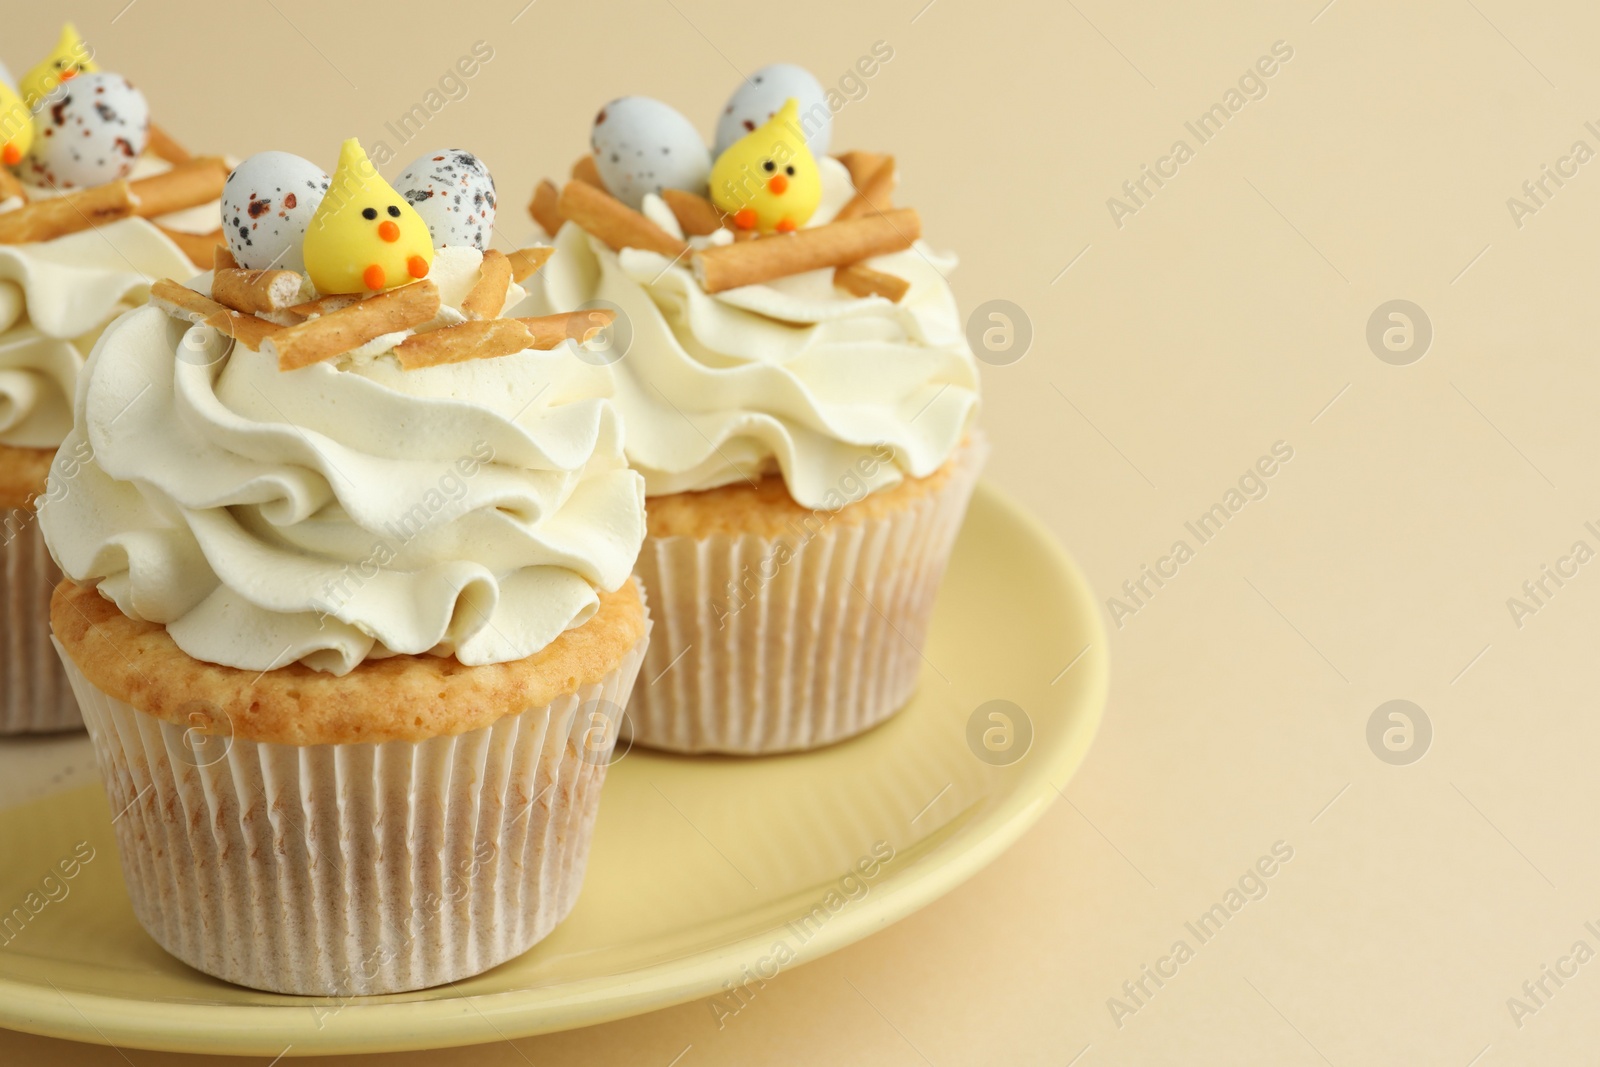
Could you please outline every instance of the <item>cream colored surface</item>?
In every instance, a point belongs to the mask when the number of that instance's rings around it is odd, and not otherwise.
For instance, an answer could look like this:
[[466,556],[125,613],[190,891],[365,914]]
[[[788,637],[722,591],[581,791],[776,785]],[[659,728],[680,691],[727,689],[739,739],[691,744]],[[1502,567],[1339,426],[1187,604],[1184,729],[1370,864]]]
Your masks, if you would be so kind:
[[[1599,149],[1594,9],[1570,2],[1535,9],[1505,0],[1217,4],[815,2],[788,41],[734,2],[588,5],[514,2],[462,11],[449,24],[292,2],[251,10],[250,48],[291,68],[279,108],[245,107],[225,90],[194,94],[189,66],[163,63],[178,25],[198,55],[232,55],[239,22],[145,0],[119,18],[120,0],[75,13],[107,64],[130,72],[169,129],[197,149],[243,153],[267,144],[305,153],[348,131],[377,139],[479,38],[497,55],[428,126],[423,141],[481,148],[502,187],[506,233],[538,175],[562,173],[584,146],[591,112],[569,89],[586,84],[594,105],[628,91],[663,96],[709,131],[741,68],[789,58],[831,83],[881,38],[896,54],[837,119],[834,146],[893,150],[931,241],[963,257],[954,285],[965,310],[997,297],[1028,309],[1034,348],[1015,366],[985,369],[985,421],[995,447],[988,474],[1044,515],[1106,596],[1159,557],[1279,439],[1295,452],[1251,502],[1112,638],[1112,697],[1096,747],[1060,801],[1016,848],[955,893],[870,940],[784,976],[722,1032],[703,1002],[579,1032],[461,1051],[355,1060],[373,1064],[710,1064],[1068,1064],[1204,1063],[1570,1063],[1591,1055],[1600,1027],[1600,964],[1588,963],[1518,1029],[1506,1003],[1600,920],[1593,842],[1600,579],[1590,564],[1517,629],[1505,602],[1600,524],[1595,336],[1600,173],[1587,164],[1517,228],[1505,202],[1582,140]],[[1296,851],[1249,906],[1119,1030],[1105,1006],[1280,839]],[[1158,157],[1278,39],[1295,56],[1119,230],[1105,201]],[[1409,367],[1379,362],[1363,339],[1369,315],[1389,299],[1415,300],[1436,327],[1430,352]],[[1424,707],[1436,733],[1420,763],[1391,767],[1368,750],[1364,728],[1377,705],[1398,697]],[[116,1052],[4,1034],[0,1057],[41,1064],[123,1064]],[[43,8],[11,14],[13,40],[43,51],[56,31]],[[557,47],[610,27],[610,48]],[[206,1061],[129,1052],[139,1066]],[[524,101],[512,133],[504,109]]]

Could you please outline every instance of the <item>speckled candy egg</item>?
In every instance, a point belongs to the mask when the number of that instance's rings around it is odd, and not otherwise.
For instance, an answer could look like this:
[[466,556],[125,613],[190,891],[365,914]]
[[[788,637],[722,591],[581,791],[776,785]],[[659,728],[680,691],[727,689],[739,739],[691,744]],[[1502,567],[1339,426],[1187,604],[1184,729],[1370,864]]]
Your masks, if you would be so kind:
[[791,64],[773,64],[757,71],[733,93],[718,120],[714,150],[719,156],[736,141],[765,123],[791,98],[797,99],[801,123],[810,151],[818,158],[826,155],[831,139],[832,116],[823,87],[809,71]]
[[712,159],[699,133],[686,117],[665,103],[646,97],[625,97],[608,102],[597,114],[592,131],[591,144],[601,180],[612,194],[635,209],[641,207],[644,195],[670,188],[705,195]]
[[268,150],[245,159],[228,177],[221,198],[222,223],[228,246],[239,266],[249,269],[272,269],[305,270],[302,247],[310,221],[330,186],[330,177],[312,162],[290,153]]
[[35,135],[31,149],[18,166],[18,176],[27,183],[64,189],[80,189],[110,182],[128,175],[148,142],[149,110],[144,95],[123,77],[106,71],[80,75],[65,84],[64,92],[34,115]]
[[491,239],[496,209],[495,185],[488,169],[478,157],[462,149],[441,149],[418,158],[406,168],[393,185],[427,223],[435,247],[471,247],[487,251]]

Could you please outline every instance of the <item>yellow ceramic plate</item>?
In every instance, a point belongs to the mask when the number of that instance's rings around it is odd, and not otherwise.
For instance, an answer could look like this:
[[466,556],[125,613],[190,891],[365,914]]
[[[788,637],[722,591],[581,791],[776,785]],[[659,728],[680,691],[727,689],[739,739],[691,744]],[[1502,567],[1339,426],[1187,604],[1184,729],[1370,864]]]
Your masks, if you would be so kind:
[[[17,929],[0,931],[0,1026],[70,1039],[172,1051],[251,1055],[374,1052],[471,1044],[592,1024],[723,992],[725,982],[768,977],[869,935],[938,898],[992,860],[1040,816],[1081,761],[1101,714],[1106,683],[1105,642],[1091,593],[1075,566],[1037,521],[990,487],[977,493],[938,605],[918,696],[898,717],[866,735],[819,752],[766,759],[678,758],[634,750],[612,768],[583,894],[571,917],[531,953],[476,978],[443,988],[344,1002],[258,993],[213,980],[166,955],[138,926],[124,892],[104,795],[94,785],[0,812],[0,909],[44,903]],[[59,861],[92,851],[73,879],[44,882]]]

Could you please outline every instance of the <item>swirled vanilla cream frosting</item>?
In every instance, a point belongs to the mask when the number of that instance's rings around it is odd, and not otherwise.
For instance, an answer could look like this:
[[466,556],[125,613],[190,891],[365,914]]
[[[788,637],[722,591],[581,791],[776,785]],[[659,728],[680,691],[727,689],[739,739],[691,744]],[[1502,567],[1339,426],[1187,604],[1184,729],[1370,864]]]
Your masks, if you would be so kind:
[[[519,314],[536,314],[602,304],[619,307],[623,317],[614,330],[618,406],[626,426],[628,459],[643,475],[650,495],[704,490],[780,471],[794,500],[810,508],[839,507],[841,484],[863,476],[874,491],[930,474],[946,462],[971,428],[979,403],[977,370],[947,278],[956,261],[917,242],[908,250],[871,259],[869,265],[911,282],[901,302],[853,296],[834,286],[832,270],[819,270],[709,295],[696,279],[687,255],[676,262],[653,251],[625,247],[618,253],[570,222],[558,233],[556,254]],[[821,158],[822,201],[810,224],[829,222],[853,195],[849,175],[836,159]],[[684,236],[673,215],[657,196],[644,195],[643,213],[676,237]],[[725,231],[689,242],[695,247],[732,240]],[[893,462],[876,462],[887,450]]]
[[36,244],[0,245],[0,445],[47,449],[59,446],[72,422],[71,403],[75,382],[85,356],[109,320],[145,299],[151,280],[165,276],[186,277],[195,269],[173,243],[144,219],[132,218]]
[[[470,667],[530,657],[595,613],[598,589],[614,590],[627,581],[644,535],[642,478],[626,466],[611,370],[580,359],[573,345],[403,371],[392,353],[396,338],[341,359],[291,370],[211,329],[148,307],[129,312],[105,331],[86,366],[65,454],[91,456],[71,471],[59,463],[39,515],[50,549],[70,578],[93,583],[130,618],[161,624],[186,653],[199,660],[258,672],[295,662],[341,675],[368,659],[403,654],[453,656]],[[450,319],[480,266],[481,252],[466,248],[441,250],[432,272]],[[188,284],[208,292],[209,275]]]
[[[216,229],[217,201],[150,220],[129,217],[85,231],[31,244],[0,245],[0,445],[48,449],[59,446],[72,423],[72,396],[77,375],[99,332],[117,315],[144,302],[151,281],[163,277],[187,277],[196,270],[183,253],[156,226],[198,235]],[[171,164],[146,154],[135,163],[130,178],[143,178],[166,172]],[[26,185],[27,199],[37,201],[62,194],[63,190]]]

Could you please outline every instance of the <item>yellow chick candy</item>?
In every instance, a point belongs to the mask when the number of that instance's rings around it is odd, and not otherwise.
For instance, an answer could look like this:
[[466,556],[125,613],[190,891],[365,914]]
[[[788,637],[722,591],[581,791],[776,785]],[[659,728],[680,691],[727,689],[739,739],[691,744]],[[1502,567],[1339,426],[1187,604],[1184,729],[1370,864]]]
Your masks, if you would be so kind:
[[100,69],[92,60],[90,50],[72,23],[64,23],[59,42],[45,59],[28,71],[19,82],[19,92],[27,106],[34,110],[62,84],[81,73],[95,73]]
[[309,278],[320,293],[356,293],[389,289],[427,276],[434,254],[430,233],[424,220],[377,172],[356,138],[345,140],[328,191],[310,221],[302,250]]
[[711,171],[709,183],[713,201],[741,230],[790,233],[808,222],[820,203],[822,192],[819,168],[808,148],[799,123],[797,100],[790,98],[769,121],[734,143],[717,159]]
[[33,142],[34,130],[31,114],[19,95],[0,81],[0,158],[7,166],[14,166],[27,154]]

